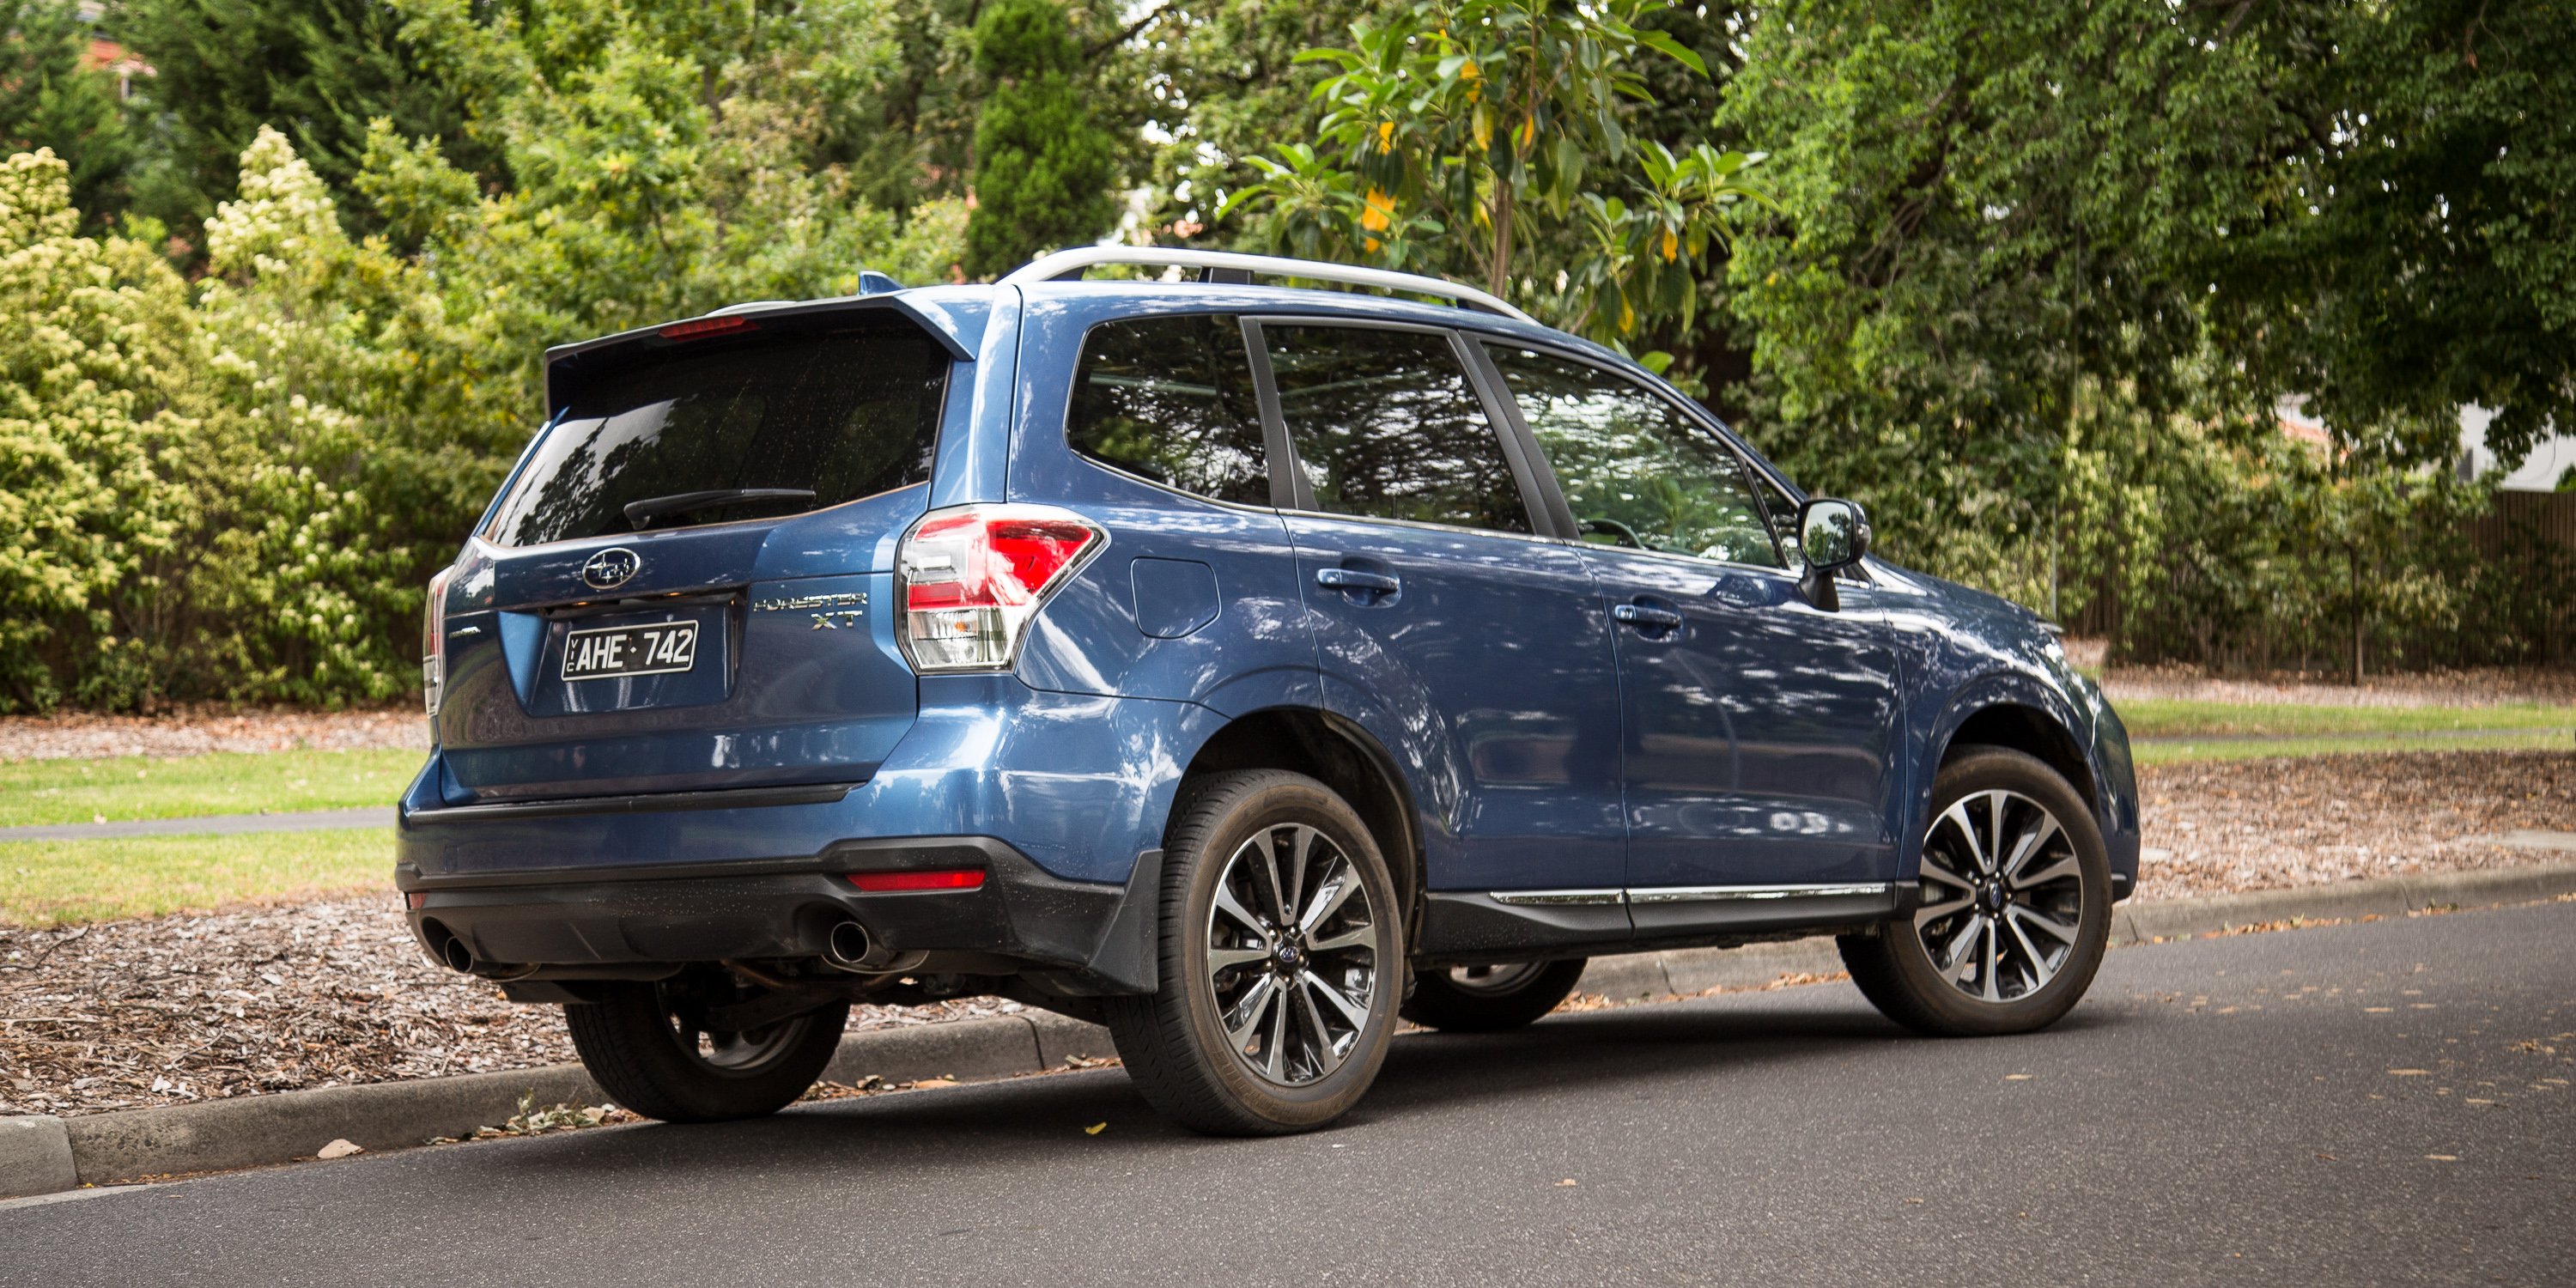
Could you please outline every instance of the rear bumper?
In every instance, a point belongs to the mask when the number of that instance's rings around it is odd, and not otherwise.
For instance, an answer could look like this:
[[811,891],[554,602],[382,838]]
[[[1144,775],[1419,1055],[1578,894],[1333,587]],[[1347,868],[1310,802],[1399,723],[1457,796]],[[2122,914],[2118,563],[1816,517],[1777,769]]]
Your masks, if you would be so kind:
[[[927,837],[845,843],[812,859],[673,867],[568,869],[500,875],[430,876],[408,865],[397,868],[397,884],[411,896],[410,925],[424,951],[437,961],[451,936],[472,952],[477,972],[497,978],[524,977],[534,968],[553,979],[651,976],[657,967],[729,959],[753,961],[820,957],[834,925],[856,919],[874,942],[896,953],[927,952],[987,972],[1046,971],[1071,991],[1095,993],[1150,991],[1154,984],[1149,933],[1159,853],[1141,855],[1127,885],[1075,882],[1051,876],[1006,843],[983,837]],[[962,868],[981,869],[985,882],[975,890],[863,894],[847,879],[852,873]]]

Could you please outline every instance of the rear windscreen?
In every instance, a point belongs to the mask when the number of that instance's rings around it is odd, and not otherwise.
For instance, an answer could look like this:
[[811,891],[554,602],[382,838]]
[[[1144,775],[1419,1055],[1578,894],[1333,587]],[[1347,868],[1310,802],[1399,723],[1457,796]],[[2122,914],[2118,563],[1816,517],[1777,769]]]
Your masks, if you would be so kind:
[[626,368],[585,377],[571,390],[561,414],[497,509],[486,536],[502,544],[523,545],[801,513],[928,480],[950,361],[933,339],[909,325],[692,343],[652,354]]

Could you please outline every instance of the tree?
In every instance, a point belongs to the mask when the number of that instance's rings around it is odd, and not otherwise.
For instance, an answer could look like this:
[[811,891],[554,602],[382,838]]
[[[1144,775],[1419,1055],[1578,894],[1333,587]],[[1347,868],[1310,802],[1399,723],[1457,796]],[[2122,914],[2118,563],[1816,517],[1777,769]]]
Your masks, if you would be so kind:
[[85,65],[92,28],[73,0],[0,0],[0,155],[48,149],[67,166],[71,206],[87,212],[91,227],[104,227],[106,210],[122,206],[127,173],[136,161],[137,149],[111,74]]
[[975,132],[974,210],[967,227],[967,272],[982,276],[1004,272],[1043,250],[1090,242],[1109,231],[1116,221],[1117,142],[1087,111],[1083,54],[1063,9],[1051,0],[995,0],[975,22],[976,69],[989,86]]
[[1738,176],[1762,155],[1631,138],[1626,121],[1632,104],[1651,101],[1640,64],[1656,53],[1705,76],[1701,57],[1639,19],[1664,7],[1640,0],[1581,5],[1552,0],[1422,0],[1408,9],[1353,25],[1351,48],[1311,50],[1300,56],[1337,69],[1317,86],[1319,147],[1292,143],[1255,162],[1268,176],[1228,202],[1272,216],[1268,237],[1307,253],[1351,253],[1394,266],[1457,272],[1483,280],[1494,294],[1528,299],[1563,327],[1613,340],[1629,337],[1647,315],[1675,315],[1687,326],[1698,305],[1696,270],[1720,236],[1719,212],[1758,191]]
[[[153,214],[177,226],[201,221],[234,184],[239,158],[264,126],[278,128],[325,181],[344,190],[359,168],[370,120],[386,117],[407,137],[436,137],[473,171],[489,163],[466,135],[459,85],[421,69],[419,47],[404,35],[406,16],[398,0],[125,0],[113,16],[117,34],[155,71],[136,88],[154,115],[169,164]],[[362,227],[372,225],[364,208],[355,212]]]

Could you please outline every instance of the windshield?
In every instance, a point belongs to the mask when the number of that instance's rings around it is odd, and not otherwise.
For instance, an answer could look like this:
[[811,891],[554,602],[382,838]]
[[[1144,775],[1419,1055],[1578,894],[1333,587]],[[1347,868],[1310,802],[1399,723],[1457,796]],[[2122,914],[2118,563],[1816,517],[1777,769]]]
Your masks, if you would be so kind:
[[930,337],[907,325],[693,344],[656,353],[646,363],[583,380],[499,507],[484,535],[499,544],[522,545],[800,513],[928,480],[949,366],[948,356]]

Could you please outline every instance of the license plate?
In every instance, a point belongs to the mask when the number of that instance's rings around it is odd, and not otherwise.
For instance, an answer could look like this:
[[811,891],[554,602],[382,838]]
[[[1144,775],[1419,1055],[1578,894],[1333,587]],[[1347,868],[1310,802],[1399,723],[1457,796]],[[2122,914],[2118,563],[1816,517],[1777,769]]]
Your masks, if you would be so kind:
[[562,679],[569,681],[686,672],[693,666],[698,636],[697,621],[676,621],[649,625],[588,629],[568,633],[562,664]]

